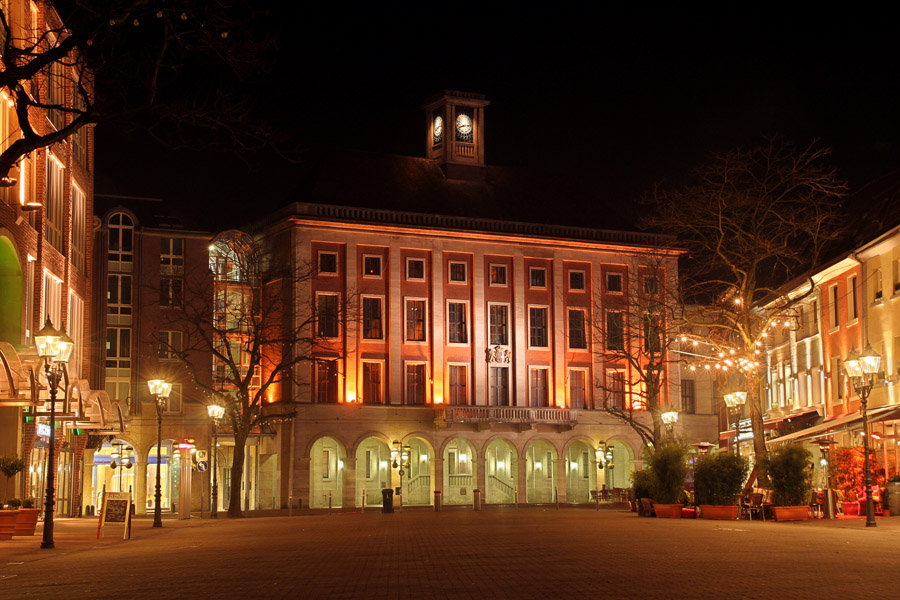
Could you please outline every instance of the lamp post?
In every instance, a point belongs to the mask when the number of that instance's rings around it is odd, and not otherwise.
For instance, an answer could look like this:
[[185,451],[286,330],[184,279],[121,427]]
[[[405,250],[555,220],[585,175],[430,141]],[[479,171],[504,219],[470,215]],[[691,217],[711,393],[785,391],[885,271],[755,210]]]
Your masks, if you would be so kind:
[[832,439],[821,438],[813,442],[818,445],[822,457],[820,463],[824,473],[825,493],[824,504],[825,518],[834,518],[835,511],[834,500],[831,491],[831,486],[829,471],[829,462],[828,460],[830,448],[836,443]]
[[151,395],[155,396],[156,401],[157,421],[157,453],[155,485],[155,500],[153,528],[162,527],[161,510],[161,431],[162,415],[167,404],[167,400],[172,389],[172,384],[162,380],[148,380],[147,384],[150,391]]
[[595,451],[598,469],[601,470],[605,470],[604,477],[606,489],[609,489],[610,485],[610,479],[611,471],[614,467],[613,462],[614,456],[612,447],[605,442],[601,441]]
[[747,395],[747,391],[736,391],[725,395],[724,394],[723,399],[729,411],[735,426],[734,449],[736,455],[740,457],[740,452],[739,439],[740,435],[739,420],[742,409],[746,401]]
[[872,482],[869,449],[869,438],[867,416],[867,405],[868,397],[874,384],[875,375],[879,369],[881,357],[867,344],[866,349],[859,355],[853,349],[844,363],[846,373],[851,378],[856,393],[860,400],[863,432],[864,461],[866,496],[866,527],[872,527],[876,526],[874,515],[874,500],[872,494]]
[[43,534],[41,548],[54,548],[53,527],[54,506],[55,500],[55,406],[58,389],[64,373],[64,366],[68,361],[74,349],[74,343],[69,336],[56,330],[48,317],[44,326],[35,336],[35,343],[38,354],[44,361],[44,373],[47,381],[50,400],[50,426],[47,461],[45,512]]
[[217,404],[211,404],[207,406],[208,414],[213,422],[213,436],[214,438],[212,450],[213,456],[213,478],[211,498],[211,518],[217,518],[218,487],[217,484],[217,437],[219,424],[225,412],[225,407]]
[[664,425],[666,430],[667,438],[671,439],[673,435],[674,428],[677,422],[679,417],[679,413],[675,410],[661,413],[660,417]]

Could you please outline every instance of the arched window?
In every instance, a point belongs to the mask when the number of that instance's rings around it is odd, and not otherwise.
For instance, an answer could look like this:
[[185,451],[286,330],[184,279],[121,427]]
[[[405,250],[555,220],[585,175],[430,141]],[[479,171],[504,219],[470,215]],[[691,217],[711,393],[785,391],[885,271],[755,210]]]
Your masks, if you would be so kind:
[[108,226],[109,232],[109,243],[108,260],[129,263],[133,262],[133,241],[134,223],[132,218],[128,215],[124,213],[116,213],[110,217]]

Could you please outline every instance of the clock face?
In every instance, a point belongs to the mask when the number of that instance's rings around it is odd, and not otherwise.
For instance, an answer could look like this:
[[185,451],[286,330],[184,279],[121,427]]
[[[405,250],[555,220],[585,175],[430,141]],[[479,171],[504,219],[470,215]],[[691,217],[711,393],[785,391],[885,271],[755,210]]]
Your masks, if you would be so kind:
[[456,111],[455,130],[455,138],[457,142],[462,142],[473,143],[473,113],[471,108],[463,107],[457,107]]
[[443,120],[441,116],[436,114],[433,120],[433,145],[437,146],[441,144],[442,140],[443,128]]

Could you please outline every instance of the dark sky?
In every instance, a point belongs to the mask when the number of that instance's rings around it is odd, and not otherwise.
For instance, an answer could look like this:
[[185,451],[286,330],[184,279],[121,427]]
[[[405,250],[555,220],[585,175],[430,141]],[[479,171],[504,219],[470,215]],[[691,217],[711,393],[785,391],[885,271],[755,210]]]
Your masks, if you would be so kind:
[[[861,5],[826,8],[719,2],[714,8],[657,7],[630,2],[568,3],[382,3],[290,2],[270,2],[279,49],[264,84],[244,91],[256,98],[262,117],[288,133],[305,158],[329,147],[423,156],[424,118],[419,108],[427,97],[445,88],[481,92],[492,102],[486,113],[486,151],[489,164],[546,170],[592,190],[594,207],[632,202],[658,182],[678,182],[711,151],[756,141],[777,132],[803,145],[816,138],[834,149],[833,162],[855,188],[900,165],[900,71],[897,46],[885,15]],[[229,148],[175,151],[101,124],[97,140],[97,192],[158,197],[192,208],[198,224],[215,229],[236,224],[258,211],[303,198],[293,193],[297,166],[268,153],[241,153]]]

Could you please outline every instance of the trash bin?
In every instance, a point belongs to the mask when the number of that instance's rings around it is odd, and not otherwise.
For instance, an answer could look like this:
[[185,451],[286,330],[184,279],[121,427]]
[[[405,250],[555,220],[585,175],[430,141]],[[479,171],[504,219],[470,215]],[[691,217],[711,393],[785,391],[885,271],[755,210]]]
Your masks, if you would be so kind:
[[394,490],[391,488],[386,488],[382,490],[383,501],[382,508],[382,513],[393,513],[393,498]]
[[437,489],[434,493],[434,511],[437,512],[441,511],[442,507],[442,492]]
[[478,511],[482,510],[481,501],[481,491],[478,489],[473,489],[473,502],[474,510]]

